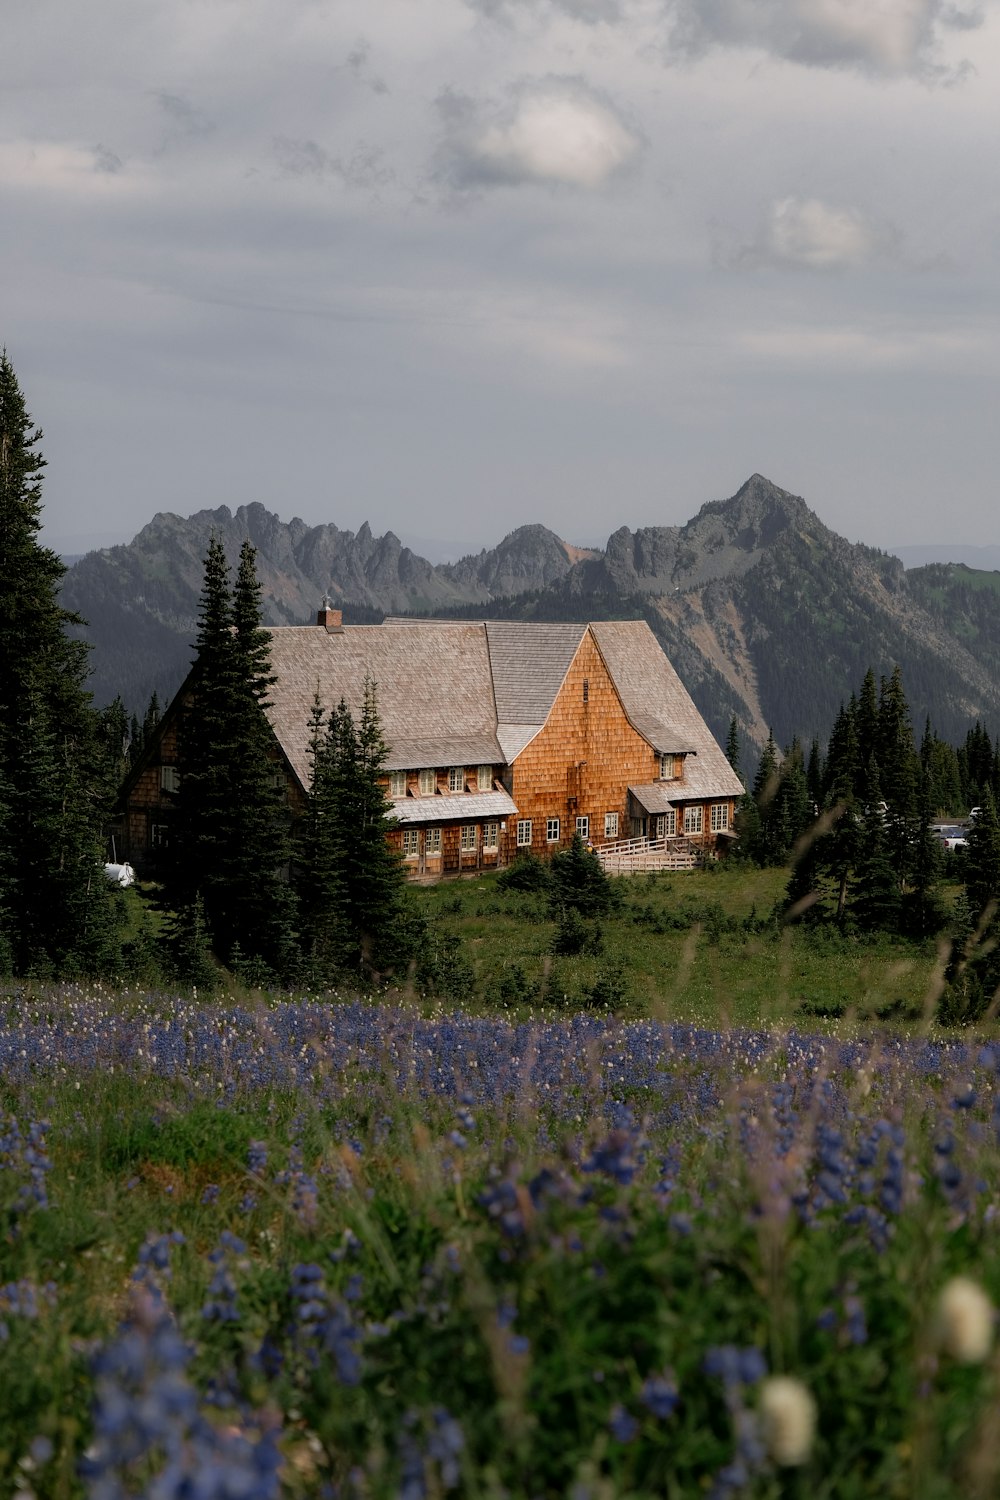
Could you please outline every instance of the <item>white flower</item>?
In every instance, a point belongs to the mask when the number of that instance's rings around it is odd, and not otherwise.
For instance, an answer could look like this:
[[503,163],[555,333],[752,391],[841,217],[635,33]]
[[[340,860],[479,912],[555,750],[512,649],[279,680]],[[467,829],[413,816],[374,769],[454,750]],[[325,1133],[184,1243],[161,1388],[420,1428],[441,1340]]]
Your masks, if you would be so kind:
[[955,1277],[946,1284],[941,1293],[938,1304],[937,1325],[939,1340],[943,1349],[958,1362],[968,1364],[981,1363],[988,1357],[992,1345],[994,1324],[994,1309],[989,1297],[979,1284],[966,1277]]
[[808,1459],[814,1435],[816,1422],[816,1404],[810,1392],[798,1379],[788,1376],[775,1376],[767,1379],[761,1384],[759,1404],[764,1440],[775,1463],[781,1466],[796,1466],[804,1464]]

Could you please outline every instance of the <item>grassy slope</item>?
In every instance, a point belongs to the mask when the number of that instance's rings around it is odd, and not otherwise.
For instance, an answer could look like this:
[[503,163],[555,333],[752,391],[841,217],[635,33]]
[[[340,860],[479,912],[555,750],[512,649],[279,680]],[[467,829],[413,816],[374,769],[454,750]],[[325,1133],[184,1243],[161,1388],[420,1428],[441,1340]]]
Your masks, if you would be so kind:
[[[933,982],[938,956],[936,946],[855,939],[837,933],[776,926],[767,920],[787,883],[785,870],[721,869],[631,877],[620,881],[625,903],[620,913],[602,920],[603,950],[599,955],[558,959],[550,953],[555,928],[543,896],[501,892],[493,876],[418,890],[415,896],[437,935],[458,938],[461,956],[471,964],[474,984],[463,1005],[505,1009],[501,989],[504,976],[519,967],[537,995],[529,1005],[572,1010],[585,1002],[585,991],[603,977],[621,984],[625,991],[614,1007],[622,1013],[713,1025],[764,1026],[853,1014],[860,1020],[911,1011],[922,1012]],[[730,923],[750,923],[751,930],[726,931]]]

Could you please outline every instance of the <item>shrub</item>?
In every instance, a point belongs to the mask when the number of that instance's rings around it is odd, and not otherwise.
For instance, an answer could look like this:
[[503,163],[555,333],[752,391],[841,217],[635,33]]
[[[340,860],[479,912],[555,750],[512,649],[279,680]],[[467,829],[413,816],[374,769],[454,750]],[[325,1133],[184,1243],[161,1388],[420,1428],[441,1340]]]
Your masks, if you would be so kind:
[[550,883],[550,872],[539,856],[528,851],[517,854],[512,864],[502,871],[497,878],[497,888],[504,891],[537,892],[548,890]]

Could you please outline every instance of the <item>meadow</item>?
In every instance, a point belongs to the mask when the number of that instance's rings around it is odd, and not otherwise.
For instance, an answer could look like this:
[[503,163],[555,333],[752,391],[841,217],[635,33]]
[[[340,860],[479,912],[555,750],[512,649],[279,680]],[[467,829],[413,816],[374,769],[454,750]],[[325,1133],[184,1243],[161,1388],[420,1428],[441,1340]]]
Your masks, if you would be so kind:
[[[938,962],[933,951],[837,945],[809,955],[797,936],[759,921],[772,875],[744,886],[725,873],[680,886],[661,877],[630,886],[625,910],[605,923],[602,953],[554,960],[546,920],[484,881],[426,892],[432,965],[470,952],[467,1006],[423,997],[415,980],[397,995],[185,995],[86,986],[11,987],[0,996],[0,1495],[6,1500],[471,1496],[674,1497],[994,1497],[1000,1490],[1000,1439],[993,1306],[1000,1298],[1000,1049],[984,1037],[940,1034],[928,1020],[871,1019],[902,999],[918,1015]],[[616,1008],[591,993],[602,972],[623,974],[632,998]],[[528,987],[497,1009],[489,987],[517,962]]]

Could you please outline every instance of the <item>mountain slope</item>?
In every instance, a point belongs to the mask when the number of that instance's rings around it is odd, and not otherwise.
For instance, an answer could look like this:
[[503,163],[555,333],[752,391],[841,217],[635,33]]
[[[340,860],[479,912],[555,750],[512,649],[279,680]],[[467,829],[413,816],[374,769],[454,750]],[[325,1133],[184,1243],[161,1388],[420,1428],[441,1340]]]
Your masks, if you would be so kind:
[[604,549],[576,549],[540,525],[521,527],[490,550],[436,567],[403,546],[395,536],[283,521],[260,505],[203,511],[187,519],[159,514],[128,546],[86,555],[67,575],[62,599],[90,621],[98,702],[121,692],[130,706],[141,709],[152,686],[169,697],[190,660],[205,549],[215,532],[233,560],[246,535],[256,544],[267,621],[278,624],[307,622],[327,591],[355,622],[403,612],[575,620],[643,616],[648,620],[713,729],[721,738],[735,712],[748,739],[762,743],[771,727],[782,744],[796,734],[825,736],[841,702],[857,689],[868,665],[885,676],[899,663],[918,730],[928,712],[940,734],[960,739],[973,718],[1000,723],[1000,575],[940,564],[905,572],[900,560],[842,538],[825,526],[804,501],[755,474],[729,500],[708,502],[683,526],[615,530]]
[[269,624],[303,624],[312,618],[324,594],[347,606],[348,620],[380,620],[384,612],[439,610],[458,603],[487,603],[495,592],[542,588],[572,569],[572,550],[542,526],[530,526],[510,534],[498,547],[449,566],[434,566],[402,545],[392,531],[376,538],[366,522],[356,534],[329,524],[310,527],[298,518],[286,523],[258,502],[232,512],[226,507],[198,512],[188,518],[161,512],[128,544],[86,554],[67,574],[62,591],[63,605],[79,612],[88,623],[83,635],[94,646],[92,689],[99,704],[120,693],[130,706],[141,709],[154,687],[162,697],[172,696],[190,661],[205,557],[210,537],[218,536],[233,564],[246,537],[256,546],[264,617]]

